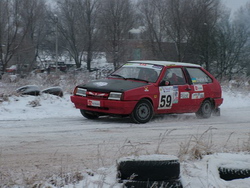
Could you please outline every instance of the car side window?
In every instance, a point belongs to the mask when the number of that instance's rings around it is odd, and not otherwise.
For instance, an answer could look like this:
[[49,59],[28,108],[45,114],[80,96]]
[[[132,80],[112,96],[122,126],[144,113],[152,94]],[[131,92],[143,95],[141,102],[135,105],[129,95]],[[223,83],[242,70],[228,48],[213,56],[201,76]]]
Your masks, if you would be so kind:
[[213,80],[204,72],[201,69],[197,68],[187,68],[187,70],[191,78],[193,84],[199,84],[212,83]]
[[164,78],[165,81],[169,81],[170,83],[170,85],[182,85],[186,84],[186,82],[183,72],[181,68],[168,68],[166,71]]

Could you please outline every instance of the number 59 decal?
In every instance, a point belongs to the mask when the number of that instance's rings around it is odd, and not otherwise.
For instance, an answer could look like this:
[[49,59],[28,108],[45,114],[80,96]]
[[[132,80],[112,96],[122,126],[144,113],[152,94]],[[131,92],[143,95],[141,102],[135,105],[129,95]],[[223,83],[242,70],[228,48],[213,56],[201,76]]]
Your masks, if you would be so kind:
[[179,94],[178,90],[178,86],[164,86],[159,88],[160,95],[158,109],[170,109],[172,108],[172,104],[174,103],[178,103],[178,94]]
[[160,102],[159,107],[161,108],[170,107],[172,104],[172,96],[170,95],[161,95],[160,98]]

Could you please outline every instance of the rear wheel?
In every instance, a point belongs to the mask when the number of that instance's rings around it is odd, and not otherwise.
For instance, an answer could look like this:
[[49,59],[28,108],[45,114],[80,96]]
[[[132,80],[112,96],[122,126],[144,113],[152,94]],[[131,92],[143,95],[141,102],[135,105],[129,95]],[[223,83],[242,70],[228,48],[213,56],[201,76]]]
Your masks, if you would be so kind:
[[152,104],[149,100],[145,99],[143,99],[139,101],[135,107],[131,115],[130,116],[132,120],[136,123],[146,123],[151,120],[151,119],[153,116],[153,108]]
[[205,100],[201,105],[198,111],[196,112],[196,116],[199,118],[207,118],[211,117],[212,112],[213,110],[213,106],[210,100]]
[[89,119],[97,119],[99,116],[96,114],[89,111],[84,110],[80,109],[81,114],[86,118]]

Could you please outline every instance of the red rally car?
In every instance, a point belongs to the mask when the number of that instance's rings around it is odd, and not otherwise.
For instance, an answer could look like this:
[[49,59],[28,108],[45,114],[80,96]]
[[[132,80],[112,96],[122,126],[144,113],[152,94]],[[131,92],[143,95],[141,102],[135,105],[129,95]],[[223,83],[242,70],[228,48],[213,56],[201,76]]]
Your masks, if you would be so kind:
[[211,114],[220,115],[220,111],[219,107],[223,101],[221,87],[218,81],[208,72],[200,66],[195,64],[163,61],[129,61],[111,74],[107,78],[93,81],[76,87],[72,96],[71,100],[80,111],[85,118],[94,119],[104,115],[110,115],[129,116],[136,123],[147,123],[156,114],[185,113],[195,113],[198,118],[209,118]]

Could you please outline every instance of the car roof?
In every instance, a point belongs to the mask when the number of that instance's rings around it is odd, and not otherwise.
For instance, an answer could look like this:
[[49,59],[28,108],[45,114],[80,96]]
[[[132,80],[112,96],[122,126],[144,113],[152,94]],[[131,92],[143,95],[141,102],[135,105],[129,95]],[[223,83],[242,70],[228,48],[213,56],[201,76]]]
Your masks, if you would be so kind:
[[135,61],[129,61],[129,63],[141,63],[152,64],[166,66],[184,66],[197,67],[201,67],[200,65],[189,63],[181,62],[165,61],[161,61],[145,60],[137,60],[139,61],[133,60]]

